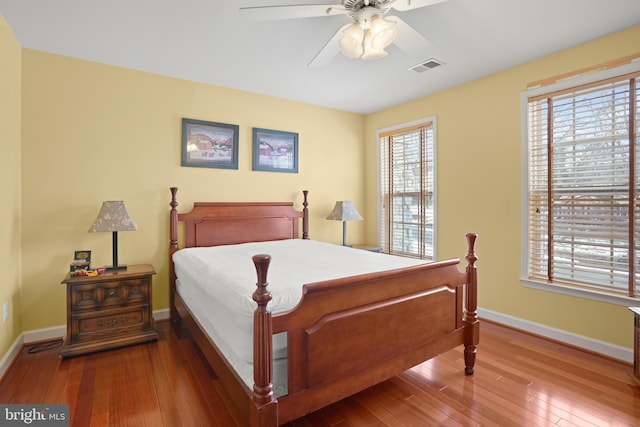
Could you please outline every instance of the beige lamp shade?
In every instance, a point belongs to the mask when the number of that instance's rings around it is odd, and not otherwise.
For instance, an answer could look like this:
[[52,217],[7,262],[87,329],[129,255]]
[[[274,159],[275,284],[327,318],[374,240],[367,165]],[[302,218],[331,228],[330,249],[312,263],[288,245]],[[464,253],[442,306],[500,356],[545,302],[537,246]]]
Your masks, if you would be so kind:
[[333,220],[343,221],[343,246],[347,246],[346,241],[346,221],[359,220],[363,219],[351,201],[337,201],[332,211],[326,219]]
[[332,211],[327,218],[331,220],[347,221],[356,220],[361,220],[363,219],[351,201],[337,201]]
[[344,31],[343,37],[339,41],[339,46],[342,53],[349,58],[359,58],[363,53],[362,41],[364,36],[364,31],[360,25],[356,23],[354,23]]
[[395,27],[395,24],[378,17],[378,18],[373,19],[368,33],[371,35],[371,44],[372,48],[381,50],[390,45],[395,39],[397,35],[397,31]]
[[91,232],[102,232],[125,231],[132,231],[137,229],[136,223],[129,217],[123,201],[105,201],[102,205],[101,209],[93,224],[88,231]]

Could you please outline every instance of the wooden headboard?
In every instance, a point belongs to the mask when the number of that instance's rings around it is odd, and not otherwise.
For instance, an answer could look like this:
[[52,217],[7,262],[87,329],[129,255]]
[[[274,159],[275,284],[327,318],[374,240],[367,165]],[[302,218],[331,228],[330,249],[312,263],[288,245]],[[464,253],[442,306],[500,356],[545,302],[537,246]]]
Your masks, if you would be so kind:
[[290,239],[299,237],[299,220],[302,219],[303,225],[302,239],[308,239],[308,191],[303,191],[304,199],[302,212],[295,210],[292,202],[196,202],[190,212],[179,214],[176,208],[178,204],[176,200],[177,187],[171,187],[172,196],[170,218],[170,249],[178,250],[178,222],[183,222],[185,227],[184,247],[201,247],[264,241]]

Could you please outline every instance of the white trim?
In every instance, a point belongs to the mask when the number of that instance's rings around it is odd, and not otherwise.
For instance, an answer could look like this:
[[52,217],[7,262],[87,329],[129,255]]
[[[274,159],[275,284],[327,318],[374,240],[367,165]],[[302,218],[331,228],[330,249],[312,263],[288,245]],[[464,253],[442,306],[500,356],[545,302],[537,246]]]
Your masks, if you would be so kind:
[[154,320],[158,321],[163,320],[168,320],[170,317],[170,309],[166,308],[168,309],[157,310],[153,312],[153,314]]
[[528,97],[531,97],[549,93],[592,83],[598,81],[616,77],[635,72],[640,71],[640,61],[634,61],[632,62],[621,66],[608,69],[580,75],[564,79],[556,83],[550,85],[537,87],[528,90],[523,93]]
[[537,323],[514,317],[493,311],[479,308],[478,311],[478,316],[504,325],[555,340],[593,352],[626,362],[633,363],[633,350],[612,344],[565,331]]
[[24,332],[22,335],[23,337],[23,344],[28,344],[36,342],[50,340],[64,337],[66,334],[66,325],[62,325],[60,326],[47,328],[43,329]]
[[[35,342],[44,341],[62,338],[66,335],[66,325],[62,325],[43,329],[25,332],[19,335],[0,361],[0,380],[4,376],[6,372],[19,355],[23,347],[27,344]],[[153,316],[156,321],[169,319],[170,315],[170,309],[161,309],[153,312]]]
[[627,307],[640,305],[640,300],[638,299],[622,295],[618,295],[602,292],[592,289],[581,288],[555,283],[548,283],[546,282],[533,280],[525,277],[521,277],[520,280],[524,287],[550,292],[593,300]]
[[379,135],[383,130],[377,130],[375,137],[376,161],[376,202],[377,224],[376,235],[377,241],[375,242],[377,246],[380,246],[381,238],[381,229],[382,225],[381,220],[381,210],[380,195],[382,190],[381,187],[381,162],[380,139]]
[[529,221],[528,180],[528,113],[528,92],[523,92],[520,96],[520,100],[521,106],[520,110],[521,114],[521,276],[527,277],[529,269],[529,246],[528,225]]
[[14,361],[18,356],[24,344],[22,335],[20,335],[14,342],[9,349],[5,354],[0,361],[0,379],[3,379],[6,373]]
[[433,198],[433,229],[432,234],[433,244],[432,242],[433,250],[433,260],[438,260],[437,253],[438,255],[438,223],[439,225],[438,216],[438,185],[437,179],[438,173],[437,148],[438,144],[437,125],[436,115],[429,118],[432,124],[434,137],[433,148]]

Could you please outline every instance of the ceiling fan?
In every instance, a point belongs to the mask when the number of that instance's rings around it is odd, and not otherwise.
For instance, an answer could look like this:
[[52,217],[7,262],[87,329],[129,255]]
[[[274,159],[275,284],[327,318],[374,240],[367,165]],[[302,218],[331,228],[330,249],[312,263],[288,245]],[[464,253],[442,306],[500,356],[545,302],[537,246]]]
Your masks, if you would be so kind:
[[392,43],[407,52],[416,52],[427,48],[432,45],[419,33],[397,16],[384,16],[392,9],[402,12],[433,5],[447,0],[342,0],[341,4],[314,4],[259,6],[240,7],[240,11],[243,15],[258,20],[278,20],[341,15],[346,15],[354,21],[341,27],[309,64],[310,67],[325,65],[330,62],[339,51],[350,58],[373,59],[385,57],[387,53],[384,49]]

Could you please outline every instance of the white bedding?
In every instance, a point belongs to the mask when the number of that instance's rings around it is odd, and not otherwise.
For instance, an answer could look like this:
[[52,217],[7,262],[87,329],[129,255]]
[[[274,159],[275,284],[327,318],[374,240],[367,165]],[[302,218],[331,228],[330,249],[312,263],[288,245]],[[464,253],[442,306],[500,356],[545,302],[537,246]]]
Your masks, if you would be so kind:
[[[177,278],[177,291],[201,324],[249,387],[253,385],[252,361],[253,357],[253,315],[256,305],[251,296],[256,288],[257,275],[251,256],[258,254],[269,254],[272,258],[267,277],[272,298],[268,306],[273,314],[290,310],[299,302],[304,284],[426,263],[424,261],[370,252],[311,240],[292,239],[286,240],[200,248],[187,248],[177,251],[173,256]],[[286,395],[286,336],[281,334],[274,337],[274,383],[276,396]]]

